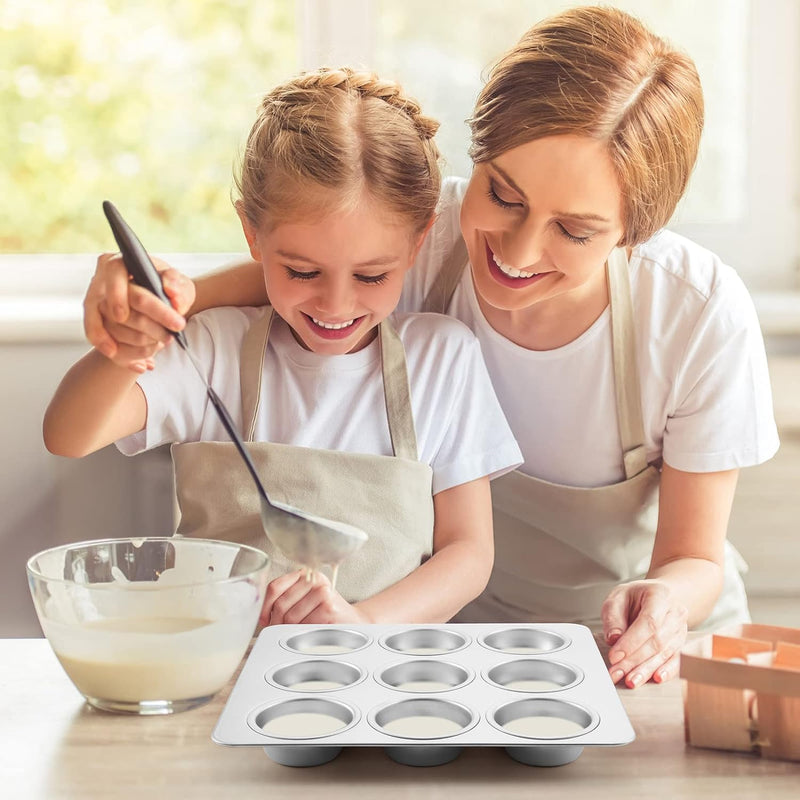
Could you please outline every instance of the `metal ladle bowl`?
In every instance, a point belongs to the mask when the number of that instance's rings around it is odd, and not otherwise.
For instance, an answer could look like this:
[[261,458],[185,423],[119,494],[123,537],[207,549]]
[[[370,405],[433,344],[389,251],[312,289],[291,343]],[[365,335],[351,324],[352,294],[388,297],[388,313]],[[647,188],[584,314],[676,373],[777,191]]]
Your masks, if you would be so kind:
[[346,557],[360,548],[367,540],[367,534],[355,526],[322,518],[299,510],[290,505],[268,500],[265,494],[260,496],[262,524],[268,537],[284,556],[297,563],[315,570],[324,565],[336,566]]

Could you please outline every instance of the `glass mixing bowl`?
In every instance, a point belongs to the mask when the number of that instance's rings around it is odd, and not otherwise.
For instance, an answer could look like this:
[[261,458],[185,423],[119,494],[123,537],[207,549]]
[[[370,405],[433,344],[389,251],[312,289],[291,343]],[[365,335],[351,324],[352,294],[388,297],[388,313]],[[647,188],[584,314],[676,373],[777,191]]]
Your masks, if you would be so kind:
[[244,656],[256,627],[265,592],[269,557],[258,549],[222,541],[174,537],[88,541],[51,548],[31,557],[27,564],[28,581],[41,628],[68,676],[90,704],[104,710],[142,714],[164,714],[185,710],[206,702],[228,682]]

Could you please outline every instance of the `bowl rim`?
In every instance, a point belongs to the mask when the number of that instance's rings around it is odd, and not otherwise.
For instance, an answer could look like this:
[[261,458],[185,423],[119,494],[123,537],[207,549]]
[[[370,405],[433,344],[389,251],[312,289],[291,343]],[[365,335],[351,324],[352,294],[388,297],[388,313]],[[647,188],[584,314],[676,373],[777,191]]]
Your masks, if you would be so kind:
[[238,576],[216,576],[200,581],[196,580],[179,583],[161,584],[157,581],[147,581],[135,582],[139,591],[156,591],[166,588],[179,588],[197,585],[220,584],[237,582],[250,577],[269,567],[272,558],[264,551],[252,546],[224,540],[175,535],[171,536],[113,537],[65,543],[44,549],[30,556],[26,562],[27,577],[51,583],[89,587],[93,590],[104,591],[118,591],[123,584],[118,582],[81,584],[63,577],[48,577],[32,565],[35,560],[53,552],[75,548],[125,542],[188,542],[202,544],[221,545],[246,550],[261,556],[262,562],[260,566]]

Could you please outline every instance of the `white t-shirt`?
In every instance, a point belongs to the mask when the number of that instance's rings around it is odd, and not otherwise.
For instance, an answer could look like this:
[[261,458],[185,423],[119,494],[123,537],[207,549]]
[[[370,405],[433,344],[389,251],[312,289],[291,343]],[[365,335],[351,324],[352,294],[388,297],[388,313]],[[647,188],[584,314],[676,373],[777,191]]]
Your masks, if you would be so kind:
[[[753,303],[739,276],[707,249],[664,229],[632,251],[631,287],[648,461],[662,459],[675,469],[693,472],[712,472],[757,464],[770,458],[779,447],[764,346]],[[555,483],[583,487],[603,486],[625,479],[614,393],[610,315],[608,307],[589,329],[571,343],[550,351],[530,351],[511,342],[490,327],[479,307],[468,267],[456,289],[447,312],[466,323],[478,337],[497,395],[524,455],[524,473]],[[412,270],[407,275],[400,310],[419,310],[459,231],[459,210],[468,182],[450,178],[444,183],[438,218]]]
[[[419,458],[433,469],[433,494],[487,475],[493,478],[518,466],[523,459],[494,393],[475,337],[461,322],[435,313],[394,315],[391,321],[404,345]],[[357,353],[333,356],[321,355],[303,349],[292,336],[289,326],[276,315],[272,324],[262,377],[261,401],[254,440],[316,448],[392,456],[385,401],[378,339]],[[149,405],[145,430],[117,442],[118,448],[128,456],[170,442],[230,441],[187,355],[174,342],[157,356],[155,369],[138,378]],[[242,340],[258,308],[217,308],[194,315],[185,329],[190,350],[241,431],[240,351]]]

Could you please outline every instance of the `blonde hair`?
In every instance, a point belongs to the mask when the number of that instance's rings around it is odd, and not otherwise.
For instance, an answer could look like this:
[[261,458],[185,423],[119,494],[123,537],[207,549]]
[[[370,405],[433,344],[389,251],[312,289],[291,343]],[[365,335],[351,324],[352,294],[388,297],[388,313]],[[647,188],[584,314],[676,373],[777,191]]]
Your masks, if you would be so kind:
[[324,69],[304,73],[266,93],[247,141],[236,185],[240,196],[239,207],[255,227],[265,224],[271,227],[291,217],[312,217],[354,206],[365,188],[371,197],[383,205],[392,222],[409,225],[415,234],[423,231],[434,213],[440,189],[439,151],[433,139],[439,123],[421,113],[418,103],[404,95],[399,84],[378,78],[375,74],[347,69]]
[[479,97],[470,123],[472,131],[470,154],[476,163],[489,160],[514,147],[542,137],[569,134],[587,136],[606,142],[622,190],[624,238],[621,244],[632,245],[645,240],[667,223],[683,193],[695,163],[703,124],[703,96],[698,74],[691,59],[648,31],[637,19],[614,8],[584,7],[570,10],[536,24],[494,67]]

